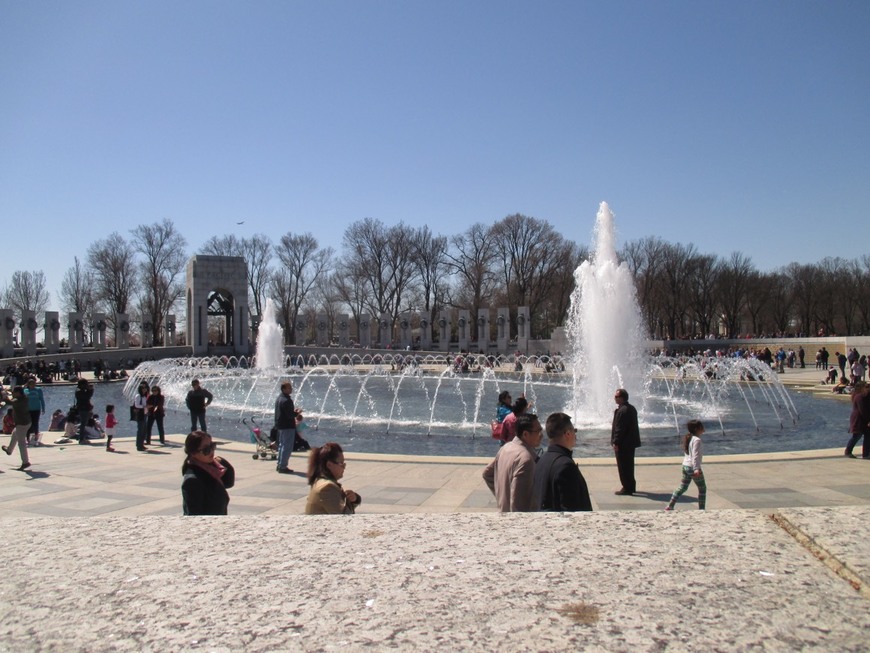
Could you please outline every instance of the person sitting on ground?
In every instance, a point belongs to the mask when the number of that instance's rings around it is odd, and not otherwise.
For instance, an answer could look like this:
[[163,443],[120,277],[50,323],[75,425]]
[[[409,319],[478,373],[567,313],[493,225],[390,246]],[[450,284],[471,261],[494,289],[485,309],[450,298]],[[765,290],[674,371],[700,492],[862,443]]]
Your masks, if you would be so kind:
[[64,444],[69,443],[78,438],[78,426],[79,422],[77,414],[70,410],[70,413],[67,417],[64,430],[64,434],[62,437],[55,441],[55,444]]
[[328,442],[322,446],[313,448],[309,456],[307,477],[310,488],[305,510],[305,514],[309,515],[332,514],[353,514],[361,502],[361,498],[355,491],[343,489],[339,482],[343,476],[346,468],[346,464],[342,448],[338,443]]
[[850,384],[846,381],[845,377],[841,377],[839,381],[836,385],[832,387],[832,392],[838,394],[843,394],[848,392],[851,388]]
[[63,431],[65,427],[66,421],[66,416],[61,409],[57,409],[52,413],[49,427],[48,431]]
[[234,467],[224,458],[215,456],[216,445],[209,434],[203,431],[192,431],[185,440],[184,451],[187,456],[182,466],[183,479],[182,483],[183,515],[226,515],[229,501],[229,496],[226,490],[233,487],[235,479]]

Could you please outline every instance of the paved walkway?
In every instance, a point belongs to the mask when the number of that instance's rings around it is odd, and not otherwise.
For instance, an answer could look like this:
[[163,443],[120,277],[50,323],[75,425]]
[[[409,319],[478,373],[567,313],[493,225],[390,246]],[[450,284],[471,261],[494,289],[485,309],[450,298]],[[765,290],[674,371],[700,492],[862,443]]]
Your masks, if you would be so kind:
[[[132,438],[115,438],[116,453],[107,453],[101,445],[48,445],[30,449],[33,466],[25,472],[15,470],[20,457],[7,458],[0,453],[0,519],[24,516],[178,515],[181,509],[180,490],[183,435],[169,435],[167,447],[153,447],[146,453],[136,453]],[[708,484],[708,509],[738,508],[765,509],[788,507],[867,505],[870,501],[870,461],[844,459],[841,448],[828,450],[754,455],[705,456],[704,466]],[[345,486],[359,492],[363,498],[362,513],[455,512],[495,511],[495,502],[479,476],[488,459],[473,458],[402,456],[349,453]],[[302,514],[307,493],[304,475],[306,458],[296,453],[291,462],[295,475],[278,475],[271,460],[252,460],[253,444],[222,441],[220,450],[237,468],[237,484],[231,491],[230,514]],[[659,510],[679,481],[680,457],[637,459],[638,494],[630,498],[612,494],[619,486],[614,462],[606,458],[582,459],[578,461],[590,488],[595,510]],[[810,368],[787,370],[780,379],[800,389],[829,393],[827,387],[817,385],[824,372]],[[696,505],[693,485],[677,507],[684,509]],[[44,433],[44,440],[49,442],[61,434]]]
[[[136,452],[132,438],[115,438],[116,453],[107,453],[102,445],[48,445],[30,449],[32,467],[24,472],[16,470],[20,458],[0,455],[0,519],[27,516],[77,517],[98,516],[180,515],[181,508],[180,490],[183,435],[170,435],[167,447],[151,447],[148,452]],[[787,507],[870,505],[870,460],[844,458],[841,449],[756,455],[707,456],[704,462],[710,510],[729,508],[768,509]],[[481,478],[481,472],[488,459],[357,454],[347,454],[348,466],[344,484],[364,497],[360,513],[483,512],[496,510],[494,500]],[[304,477],[306,458],[296,453],[291,459],[292,475],[277,475],[273,461],[252,459],[253,445],[221,441],[218,451],[236,467],[237,482],[231,493],[230,513],[236,515],[302,514],[308,489]],[[681,456],[665,458],[640,458],[637,465],[638,495],[631,497],[614,496],[618,483],[615,465],[610,459],[580,459],[580,466],[589,486],[595,510],[660,510],[679,480]],[[678,510],[696,506],[693,485],[678,505]]]
[[870,616],[870,461],[845,459],[840,450],[704,458],[709,510],[697,512],[692,488],[673,514],[661,510],[679,478],[680,457],[638,459],[638,496],[616,497],[616,466],[608,459],[579,460],[591,490],[596,513],[499,515],[479,475],[487,459],[348,454],[346,485],[365,499],[357,516],[302,517],[307,488],[302,473],[305,457],[293,456],[294,475],[277,475],[272,460],[253,460],[253,445],[225,441],[218,450],[238,469],[228,518],[181,518],[181,435],[173,435],[168,446],[137,453],[132,438],[117,438],[117,453],[107,453],[102,445],[52,445],[31,449],[32,469],[17,472],[18,457],[0,456],[0,546],[8,555],[0,583],[0,651],[296,651],[443,650],[654,651],[866,651]]

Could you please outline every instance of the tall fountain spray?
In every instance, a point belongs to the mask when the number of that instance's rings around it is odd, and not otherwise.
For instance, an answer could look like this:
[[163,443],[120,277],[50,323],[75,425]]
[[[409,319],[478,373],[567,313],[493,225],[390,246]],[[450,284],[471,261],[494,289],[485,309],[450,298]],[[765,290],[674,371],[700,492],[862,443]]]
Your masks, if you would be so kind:
[[276,310],[272,298],[267,298],[265,308],[259,327],[256,350],[256,369],[272,369],[284,367],[284,330],[278,323],[276,317]]
[[577,424],[597,424],[611,417],[615,406],[613,399],[614,390],[621,387],[626,388],[632,401],[640,401],[646,372],[649,366],[647,354],[644,350],[645,339],[632,275],[626,264],[619,264],[616,253],[614,217],[606,202],[601,202],[594,231],[595,247],[592,260],[583,262],[574,272],[575,288],[572,294],[568,324],[568,338],[572,344],[573,402],[571,409]]

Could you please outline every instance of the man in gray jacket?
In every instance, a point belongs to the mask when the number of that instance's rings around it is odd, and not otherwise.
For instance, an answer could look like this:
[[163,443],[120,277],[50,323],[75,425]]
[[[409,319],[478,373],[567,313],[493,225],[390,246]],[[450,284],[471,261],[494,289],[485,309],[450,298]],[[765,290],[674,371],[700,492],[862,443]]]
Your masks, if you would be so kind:
[[536,414],[526,413],[516,419],[516,437],[501,448],[493,460],[484,470],[483,479],[496,498],[499,512],[526,512],[539,510],[539,501],[535,498],[534,479],[535,467],[537,459],[536,449],[540,446],[543,436],[543,431]]

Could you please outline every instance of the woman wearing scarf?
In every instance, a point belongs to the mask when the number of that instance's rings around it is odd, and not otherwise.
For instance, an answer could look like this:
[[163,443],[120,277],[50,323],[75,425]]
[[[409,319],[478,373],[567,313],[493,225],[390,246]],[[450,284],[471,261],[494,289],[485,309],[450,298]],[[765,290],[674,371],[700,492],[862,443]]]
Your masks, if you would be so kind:
[[311,487],[307,501],[305,514],[352,514],[361,502],[360,496],[352,490],[344,490],[338,481],[343,477],[346,465],[342,448],[337,443],[329,442],[322,446],[313,448],[309,456],[308,475],[308,482]]
[[226,489],[233,487],[235,479],[234,469],[228,461],[214,455],[216,446],[209,434],[203,431],[194,431],[188,435],[185,441],[184,451],[187,455],[182,467],[183,480],[182,485],[183,515],[226,515],[229,498]]

